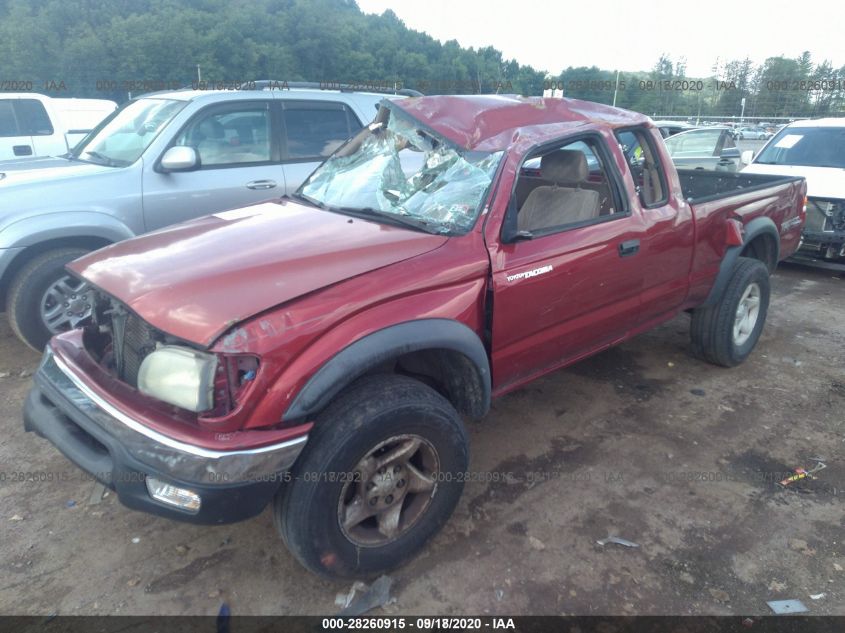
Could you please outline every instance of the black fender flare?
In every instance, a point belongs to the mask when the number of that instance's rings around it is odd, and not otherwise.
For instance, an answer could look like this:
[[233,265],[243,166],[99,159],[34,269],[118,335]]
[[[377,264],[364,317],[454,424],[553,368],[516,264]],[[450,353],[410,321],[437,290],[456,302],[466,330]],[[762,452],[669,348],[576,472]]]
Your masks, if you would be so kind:
[[[734,246],[727,248],[721,263],[716,280],[708,296],[700,307],[710,307],[716,305],[720,300],[733,272],[736,262],[747,245],[756,238],[762,235],[769,235],[773,240],[775,250],[774,257],[774,266],[780,260],[780,235],[773,220],[768,217],[762,216],[749,221],[743,228],[743,244],[739,246]],[[772,267],[769,272],[774,272]]]
[[473,417],[481,417],[489,410],[491,399],[491,375],[489,359],[483,343],[474,331],[460,322],[448,319],[435,318],[409,321],[390,326],[363,337],[337,353],[318,369],[296,396],[283,415],[284,420],[301,419],[320,411],[344,388],[368,371],[391,359],[413,351],[426,350],[446,350],[460,353],[467,359],[474,371],[474,388],[477,392],[476,403],[467,413]]

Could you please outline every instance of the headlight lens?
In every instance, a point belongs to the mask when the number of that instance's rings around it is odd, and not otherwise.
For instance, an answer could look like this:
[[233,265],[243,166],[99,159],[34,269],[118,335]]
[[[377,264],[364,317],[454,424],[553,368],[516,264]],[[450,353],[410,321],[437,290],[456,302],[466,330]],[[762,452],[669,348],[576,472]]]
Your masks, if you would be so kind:
[[217,356],[178,346],[166,345],[160,347],[145,358],[140,367],[138,377],[138,388],[142,393],[179,407],[196,412],[206,411],[213,408],[213,397],[214,379],[217,362]]

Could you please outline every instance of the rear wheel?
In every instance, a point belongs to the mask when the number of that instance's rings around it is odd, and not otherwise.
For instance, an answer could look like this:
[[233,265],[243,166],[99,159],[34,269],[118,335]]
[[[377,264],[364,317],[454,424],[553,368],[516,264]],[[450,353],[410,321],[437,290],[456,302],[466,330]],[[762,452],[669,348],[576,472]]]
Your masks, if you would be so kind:
[[363,378],[345,391],[319,416],[305,449],[292,470],[293,481],[283,487],[274,503],[274,518],[281,535],[290,550],[305,567],[321,575],[337,577],[368,577],[396,567],[417,553],[446,522],[459,500],[468,463],[468,442],[462,422],[450,403],[430,387],[410,378],[391,374]]
[[89,252],[79,248],[63,248],[48,251],[34,258],[19,271],[10,287],[7,305],[8,316],[11,327],[19,338],[36,351],[41,351],[53,335],[70,329],[90,314],[93,294],[88,285],[67,273],[65,265]]
[[766,265],[755,259],[740,257],[720,300],[716,305],[695,310],[692,315],[691,334],[693,352],[699,357],[712,363],[728,367],[736,366],[744,361],[754,348],[761,334],[766,319],[770,296],[769,272]]

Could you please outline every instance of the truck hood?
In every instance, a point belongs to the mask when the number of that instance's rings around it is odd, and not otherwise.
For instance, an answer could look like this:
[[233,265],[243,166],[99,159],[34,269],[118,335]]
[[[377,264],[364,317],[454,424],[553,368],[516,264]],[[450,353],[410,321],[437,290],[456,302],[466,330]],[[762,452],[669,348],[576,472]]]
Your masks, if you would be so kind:
[[0,190],[12,186],[60,180],[112,171],[117,168],[61,158],[46,157],[33,159],[29,161],[0,161]]
[[790,176],[803,176],[807,181],[807,195],[811,197],[845,199],[845,169],[826,167],[819,167],[759,164],[752,162],[741,171],[745,173],[779,175]]
[[441,246],[449,238],[342,216],[289,201],[263,203],[212,215],[122,242],[82,257],[69,265],[70,270],[129,306],[140,317],[161,331],[206,347],[235,324],[254,315],[308,293],[367,272],[417,256]]
[[27,157],[4,160],[0,160],[0,173],[12,171],[35,169],[41,169],[49,167],[60,167],[68,164],[72,164],[72,162],[62,157],[42,156],[36,157]]

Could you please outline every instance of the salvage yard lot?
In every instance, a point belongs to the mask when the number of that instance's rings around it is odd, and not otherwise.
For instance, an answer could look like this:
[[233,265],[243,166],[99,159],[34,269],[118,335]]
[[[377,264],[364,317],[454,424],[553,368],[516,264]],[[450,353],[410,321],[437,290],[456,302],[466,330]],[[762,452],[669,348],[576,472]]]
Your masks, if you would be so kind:
[[[766,600],[798,598],[815,614],[845,614],[845,278],[831,273],[782,265],[774,278],[772,302],[761,342],[744,365],[728,371],[691,358],[686,315],[599,356],[550,375],[497,401],[483,423],[469,422],[472,452],[470,480],[453,519],[416,560],[393,573],[395,602],[385,609],[394,614],[767,614]],[[23,431],[19,413],[38,359],[10,333],[4,318],[0,338],[0,416],[5,428],[0,440],[0,609],[5,614],[215,614],[225,601],[235,614],[323,614],[335,612],[334,597],[351,583],[323,581],[302,569],[278,540],[269,510],[251,521],[216,528],[181,524],[124,509],[112,494],[95,503],[94,485],[45,441]],[[816,456],[828,464],[815,480],[783,488],[775,484],[794,468],[814,466]],[[595,542],[612,534],[639,543],[638,549]]]

